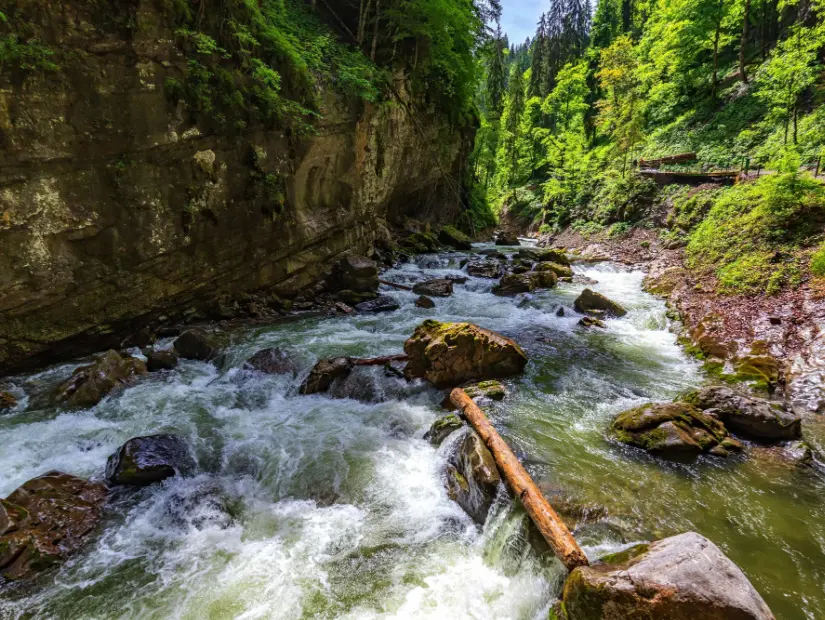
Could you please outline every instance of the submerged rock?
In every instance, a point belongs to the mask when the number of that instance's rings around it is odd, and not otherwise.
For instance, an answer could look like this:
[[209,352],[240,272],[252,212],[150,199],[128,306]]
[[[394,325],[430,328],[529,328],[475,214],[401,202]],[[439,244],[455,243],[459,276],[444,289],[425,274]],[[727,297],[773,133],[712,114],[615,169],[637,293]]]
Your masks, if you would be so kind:
[[276,347],[261,350],[256,353],[245,362],[245,366],[257,371],[269,374],[287,374],[296,375],[298,371],[298,366],[290,354]]
[[578,325],[585,327],[591,327],[606,328],[606,324],[602,321],[598,319],[591,317],[587,316],[582,318],[578,321]]
[[502,277],[498,285],[494,286],[492,290],[493,294],[500,296],[514,296],[523,293],[532,292],[536,287],[536,282],[531,274],[509,274]]
[[609,299],[603,295],[586,288],[574,302],[574,307],[579,313],[596,314],[600,316],[610,316],[621,317],[627,314],[627,310],[619,304]]
[[400,305],[390,295],[379,295],[376,299],[360,303],[355,306],[355,309],[361,312],[372,312],[376,313],[381,312],[389,312],[399,309]]
[[299,393],[307,395],[326,392],[329,388],[335,379],[349,375],[353,368],[353,364],[349,357],[340,356],[340,357],[321,359],[311,370],[309,375],[300,388]]
[[420,308],[430,309],[435,307],[435,304],[433,300],[427,296],[421,295],[415,300],[415,305]]
[[460,250],[468,250],[472,249],[472,241],[469,236],[468,236],[452,226],[446,224],[440,231],[438,237],[439,241],[445,245]]
[[767,440],[796,439],[801,437],[801,418],[779,403],[743,395],[730,388],[721,386],[711,386],[688,394],[682,399],[701,409],[710,410],[734,432],[748,438]]
[[425,434],[423,439],[438,447],[454,431],[461,429],[465,424],[457,414],[450,414],[440,418],[434,422],[430,428]]
[[115,485],[144,486],[177,475],[185,475],[193,472],[195,464],[186,441],[181,436],[170,434],[157,434],[130,439],[108,458],[105,475],[108,482]]
[[153,350],[146,353],[147,360],[146,364],[149,372],[156,372],[164,370],[171,370],[177,367],[180,357],[177,351],[173,349],[166,349],[164,350]]
[[484,249],[477,252],[481,256],[485,256],[492,259],[498,259],[502,260],[507,258],[506,255],[499,251],[494,249]]
[[4,391],[0,391],[0,411],[12,409],[17,406],[17,400],[10,392]]
[[471,263],[467,265],[467,272],[470,276],[485,278],[497,278],[501,276],[503,269],[501,264],[495,261],[486,261],[482,263]]
[[640,545],[622,553],[607,557],[591,566],[575,568],[565,583],[562,597],[561,616],[567,620],[636,618],[654,620],[771,620],[775,617],[742,571],[709,540],[693,531],[644,545]]
[[198,329],[191,329],[180,335],[173,343],[174,348],[183,358],[201,361],[211,361],[218,357],[219,353],[219,349],[213,337],[202,330]]
[[493,380],[489,380],[472,384],[464,387],[465,392],[473,399],[482,398],[488,398],[495,401],[501,401],[506,397],[507,393],[506,389],[499,381]]
[[442,279],[433,279],[418,283],[413,286],[413,293],[421,295],[425,295],[433,297],[447,297],[453,295],[453,281],[449,279],[444,278]]
[[619,441],[642,448],[653,453],[668,457],[691,456],[704,452],[710,452],[719,456],[725,456],[729,450],[737,448],[737,444],[729,438],[724,424],[688,403],[650,403],[621,413],[617,416],[612,425],[612,432]]
[[404,351],[410,357],[404,372],[407,378],[424,378],[440,388],[452,387],[473,380],[482,380],[505,377],[521,373],[527,362],[527,357],[515,342],[497,333],[469,323],[443,323],[433,320],[427,320],[418,327],[412,337],[405,342]]
[[139,376],[148,373],[146,366],[141,360],[130,357],[124,359],[117,352],[110,350],[92,364],[76,369],[68,380],[59,386],[57,392],[57,400],[66,403],[71,406],[88,407],[95,405],[116,388],[127,385],[135,380]]
[[0,502],[0,575],[7,580],[29,580],[79,550],[99,523],[106,497],[106,486],[56,471],[52,471],[28,481]]
[[501,478],[493,457],[479,436],[472,429],[466,435],[448,461],[446,486],[449,497],[458,503],[473,520],[480,524],[484,523],[498,491]]

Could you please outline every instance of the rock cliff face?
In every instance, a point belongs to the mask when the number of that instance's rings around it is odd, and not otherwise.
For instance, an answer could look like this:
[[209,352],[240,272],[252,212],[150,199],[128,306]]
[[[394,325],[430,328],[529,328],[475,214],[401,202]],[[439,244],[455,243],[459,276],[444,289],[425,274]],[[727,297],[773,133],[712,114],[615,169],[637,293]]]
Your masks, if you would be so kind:
[[273,129],[251,128],[232,136],[214,134],[188,123],[184,102],[170,100],[163,88],[166,78],[181,78],[187,63],[153,0],[118,3],[118,20],[100,19],[98,3],[88,0],[65,0],[43,3],[34,20],[40,38],[62,52],[58,72],[0,73],[0,373],[31,367],[64,356],[115,346],[143,327],[195,316],[216,296],[267,289],[287,298],[320,279],[344,252],[370,253],[375,242],[386,237],[385,220],[437,205],[442,220],[457,211],[456,178],[472,140],[471,132],[452,130],[440,116],[412,113],[402,77],[396,83],[402,103],[363,104],[325,93],[323,117],[315,123],[315,135],[300,140]]

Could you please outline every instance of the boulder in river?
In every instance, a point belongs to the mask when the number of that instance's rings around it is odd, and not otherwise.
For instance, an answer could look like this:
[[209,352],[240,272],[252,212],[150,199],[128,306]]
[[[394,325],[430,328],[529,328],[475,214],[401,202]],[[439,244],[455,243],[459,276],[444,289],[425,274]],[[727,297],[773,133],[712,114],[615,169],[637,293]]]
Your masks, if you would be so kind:
[[430,298],[424,295],[421,295],[416,299],[415,304],[418,308],[431,309],[435,307],[434,301]]
[[495,499],[501,479],[494,458],[481,439],[474,431],[469,430],[448,461],[446,486],[449,497],[458,503],[471,518],[479,524],[483,524]]
[[593,317],[585,316],[578,321],[578,325],[584,327],[591,327],[606,328],[606,324],[602,321]]
[[360,303],[355,306],[355,309],[361,312],[371,312],[376,313],[393,311],[399,309],[400,305],[396,302],[394,298],[388,295],[379,295],[378,297],[372,300]]
[[472,242],[471,238],[454,227],[455,226],[447,225],[441,228],[438,237],[439,241],[445,245],[458,250],[468,250],[472,249]]
[[181,436],[170,434],[157,434],[130,439],[108,458],[105,475],[108,482],[115,485],[145,486],[176,475],[185,475],[193,472],[195,464],[186,441]]
[[421,295],[426,295],[432,297],[450,297],[453,293],[453,281],[445,278],[433,279],[418,283],[413,286],[413,293]]
[[503,260],[507,258],[505,254],[504,254],[498,250],[494,249],[483,249],[478,252],[479,255],[488,257],[490,259],[498,259]]
[[263,373],[270,374],[287,374],[296,375],[298,371],[298,367],[294,359],[288,352],[276,347],[262,349],[256,353],[246,361],[245,366]]
[[17,400],[10,392],[4,391],[0,391],[0,411],[10,410],[17,406]]
[[353,368],[353,363],[349,357],[340,356],[338,357],[321,359],[311,370],[309,375],[300,388],[300,393],[306,395],[326,392],[332,384],[335,379],[348,376]]
[[470,276],[485,278],[497,278],[501,276],[503,270],[502,266],[499,262],[487,260],[489,261],[470,263],[467,266],[467,272]]
[[10,581],[29,580],[61,561],[80,548],[99,523],[107,493],[104,485],[52,470],[25,483],[0,502],[0,576]]
[[738,450],[739,444],[730,438],[723,423],[687,403],[649,403],[627,411],[618,415],[612,425],[612,432],[619,441],[642,448],[650,452],[669,457],[694,456],[706,451],[715,455],[724,456],[731,450]]
[[492,290],[493,294],[500,296],[514,296],[523,293],[532,292],[537,286],[532,274],[508,274],[502,277],[498,285],[494,286]]
[[146,365],[149,372],[155,372],[174,369],[178,364],[180,356],[175,349],[165,349],[163,350],[153,350],[146,353],[147,360]]
[[619,304],[609,299],[603,295],[586,288],[574,302],[574,307],[578,312],[588,314],[594,314],[600,316],[610,316],[621,317],[627,314],[627,310]]
[[425,434],[423,438],[437,447],[451,434],[455,431],[461,429],[465,424],[457,414],[449,414],[436,420]]
[[111,349],[92,364],[78,368],[73,373],[70,378],[59,386],[57,392],[57,400],[66,403],[71,406],[88,407],[95,405],[114,389],[128,384],[134,381],[136,377],[147,374],[146,365],[140,359],[129,357],[125,358]]
[[536,288],[554,288],[558,282],[558,277],[555,272],[549,270],[543,271],[533,272],[531,276],[535,284]]
[[183,358],[201,361],[211,361],[217,358],[219,354],[219,349],[213,336],[200,329],[190,329],[181,334],[173,343],[174,348]]
[[570,266],[570,261],[563,250],[546,248],[548,249],[539,249],[537,255],[537,260],[543,262],[548,262],[563,266]]
[[502,232],[497,235],[495,239],[495,245],[500,246],[521,246],[519,239],[514,235],[509,235]]
[[577,568],[569,575],[563,589],[561,615],[563,620],[636,618],[654,620],[774,620],[774,616],[762,598],[739,568],[711,541],[693,531],[647,544],[639,545],[627,551],[607,557],[591,566]]
[[497,333],[469,323],[443,323],[433,320],[427,320],[418,327],[412,337],[405,342],[404,351],[410,357],[404,372],[407,378],[424,378],[440,388],[456,386],[468,381],[500,378],[522,373],[528,358],[515,342]]
[[506,389],[499,381],[493,380],[488,380],[467,385],[464,389],[468,396],[473,399],[486,398],[496,401],[501,401],[506,397],[507,393]]
[[349,290],[357,293],[370,294],[375,298],[379,285],[377,264],[365,256],[350,254],[342,258],[334,267],[329,279],[330,288],[335,291]]
[[722,386],[711,386],[687,394],[681,398],[701,409],[711,411],[732,431],[744,437],[761,440],[773,440],[796,439],[801,437],[801,418],[779,403],[744,395],[730,388]]
[[534,271],[538,272],[547,271],[551,271],[559,277],[572,278],[574,274],[573,275],[572,267],[551,262],[540,262],[534,267]]

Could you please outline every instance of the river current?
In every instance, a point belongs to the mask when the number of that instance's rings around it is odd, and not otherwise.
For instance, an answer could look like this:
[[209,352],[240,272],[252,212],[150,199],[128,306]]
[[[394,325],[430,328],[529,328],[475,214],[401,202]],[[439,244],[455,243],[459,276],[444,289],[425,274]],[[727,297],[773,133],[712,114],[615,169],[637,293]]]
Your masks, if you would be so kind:
[[[402,309],[384,314],[313,318],[283,325],[235,329],[222,366],[183,360],[177,370],[153,375],[85,411],[57,409],[46,396],[83,360],[9,380],[22,406],[0,419],[0,496],[51,468],[86,477],[101,477],[107,456],[130,437],[161,432],[178,432],[194,446],[199,474],[114,495],[99,532],[84,550],[32,587],[0,598],[0,618],[292,619],[323,618],[543,619],[560,590],[563,568],[547,553],[539,554],[526,538],[525,518],[503,491],[482,529],[447,497],[441,476],[451,438],[438,450],[422,439],[430,424],[445,412],[438,406],[444,394],[424,384],[385,377],[382,368],[361,368],[327,395],[298,396],[299,377],[265,375],[243,369],[243,361],[262,348],[276,346],[291,352],[307,371],[321,357],[340,355],[367,357],[401,352],[405,340],[423,320],[468,321],[499,331],[520,343],[531,360],[524,375],[505,382],[510,396],[486,410],[549,498],[573,519],[574,533],[590,559],[645,541],[692,530],[709,537],[742,568],[779,618],[825,618],[825,481],[816,469],[795,468],[761,447],[727,460],[703,456],[694,464],[671,464],[609,441],[605,433],[614,414],[647,401],[668,399],[705,381],[698,365],[680,349],[661,301],[641,291],[642,273],[607,264],[578,264],[573,270],[598,282],[590,286],[628,307],[627,317],[607,321],[607,330],[582,329],[571,306],[584,284],[561,284],[558,288],[508,299],[491,295],[492,280],[471,278],[430,310],[415,307],[415,294],[387,288]],[[382,275],[399,284],[464,273],[459,266],[467,252],[421,256]]]

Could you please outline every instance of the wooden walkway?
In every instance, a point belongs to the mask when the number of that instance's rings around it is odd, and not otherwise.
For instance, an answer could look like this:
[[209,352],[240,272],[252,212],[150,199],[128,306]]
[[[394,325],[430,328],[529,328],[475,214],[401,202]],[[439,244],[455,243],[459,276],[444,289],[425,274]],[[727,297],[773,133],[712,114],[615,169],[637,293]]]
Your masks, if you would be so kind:
[[642,169],[637,172],[642,176],[653,179],[658,185],[679,184],[696,186],[708,183],[712,183],[726,185],[733,185],[740,173],[736,171],[706,172],[689,172],[667,171],[655,169]]

